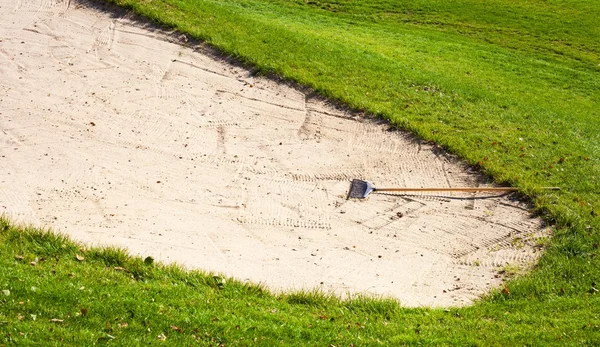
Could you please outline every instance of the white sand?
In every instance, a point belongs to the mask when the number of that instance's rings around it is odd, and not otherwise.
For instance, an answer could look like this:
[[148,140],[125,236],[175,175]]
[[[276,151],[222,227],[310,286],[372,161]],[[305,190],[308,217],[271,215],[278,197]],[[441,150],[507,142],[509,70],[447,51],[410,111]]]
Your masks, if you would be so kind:
[[0,0],[0,212],[16,221],[51,227],[89,245],[117,245],[135,253],[264,284],[275,290],[317,288],[342,294],[380,294],[396,297],[406,306],[450,306],[467,304],[502,281],[494,273],[507,263],[522,265],[535,261],[534,239],[547,233],[538,219],[532,219],[523,205],[507,198],[470,199],[471,194],[394,196],[374,194],[364,201],[345,200],[351,178],[369,179],[379,186],[445,187],[476,186],[481,178],[468,172],[450,157],[406,135],[339,110],[297,90],[266,79],[252,77],[249,72],[202,54],[203,49],[183,47],[156,29],[146,29],[128,19],[67,2],[52,0]]

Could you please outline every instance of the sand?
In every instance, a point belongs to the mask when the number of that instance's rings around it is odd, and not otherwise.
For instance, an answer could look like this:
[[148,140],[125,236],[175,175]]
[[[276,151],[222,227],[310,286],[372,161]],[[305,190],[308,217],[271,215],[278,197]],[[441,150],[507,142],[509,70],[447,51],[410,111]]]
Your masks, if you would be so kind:
[[372,195],[366,200],[345,199],[352,178],[368,179],[378,186],[423,187],[476,187],[485,183],[481,177],[436,147],[363,116],[344,111],[306,91],[265,78],[216,57],[208,49],[133,19],[125,13],[95,9],[78,2],[50,0],[0,0],[0,205],[0,212],[17,222],[50,227],[88,245],[113,245],[165,262],[175,262],[192,269],[201,269],[264,285],[276,292],[283,290],[317,289],[342,295],[380,295],[398,298],[406,306],[456,306],[468,304],[502,282],[497,272],[505,266],[528,266],[537,259],[536,239],[549,233],[539,220],[531,217],[526,206],[509,195],[461,194]]

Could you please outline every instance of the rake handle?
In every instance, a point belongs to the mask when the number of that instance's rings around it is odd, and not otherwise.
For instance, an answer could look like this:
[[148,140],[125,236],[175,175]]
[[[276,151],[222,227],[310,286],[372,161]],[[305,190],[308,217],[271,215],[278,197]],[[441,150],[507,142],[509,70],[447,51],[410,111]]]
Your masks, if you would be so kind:
[[[518,188],[510,187],[483,187],[479,188],[465,187],[458,188],[375,188],[374,191],[386,191],[409,192],[419,192],[436,191],[445,192],[451,191],[458,192],[469,192],[492,191],[518,191]],[[544,187],[541,189],[554,190],[560,190],[560,187]]]

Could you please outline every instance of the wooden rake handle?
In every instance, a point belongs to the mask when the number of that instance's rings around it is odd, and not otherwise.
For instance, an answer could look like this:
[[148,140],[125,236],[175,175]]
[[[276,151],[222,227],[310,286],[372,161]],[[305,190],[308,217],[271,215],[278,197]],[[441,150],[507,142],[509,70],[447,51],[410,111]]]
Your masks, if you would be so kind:
[[[455,188],[375,188],[374,191],[385,191],[408,192],[480,192],[485,191],[498,192],[517,191],[520,189],[513,187],[482,187],[478,188],[466,187],[459,187]],[[542,189],[549,190],[560,190],[560,187],[542,187]]]

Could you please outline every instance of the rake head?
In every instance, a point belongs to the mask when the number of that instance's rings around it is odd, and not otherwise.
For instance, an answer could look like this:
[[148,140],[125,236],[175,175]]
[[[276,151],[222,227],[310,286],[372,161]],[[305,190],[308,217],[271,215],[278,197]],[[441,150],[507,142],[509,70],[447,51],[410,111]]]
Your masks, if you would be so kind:
[[351,183],[350,189],[348,193],[347,199],[352,198],[364,199],[373,191],[375,190],[375,187],[370,183],[366,181],[355,179],[353,179]]

